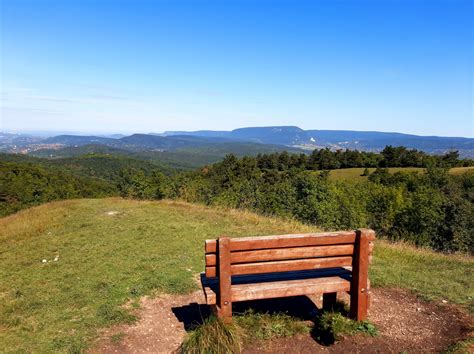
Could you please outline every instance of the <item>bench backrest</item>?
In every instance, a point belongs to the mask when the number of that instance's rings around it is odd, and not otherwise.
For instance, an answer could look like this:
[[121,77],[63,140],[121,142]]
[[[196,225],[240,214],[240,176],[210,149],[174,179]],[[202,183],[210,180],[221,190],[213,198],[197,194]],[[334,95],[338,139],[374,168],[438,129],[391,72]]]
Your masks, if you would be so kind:
[[[205,247],[206,277],[214,277],[219,276],[219,264],[224,265],[226,274],[233,275],[268,273],[352,266],[354,262],[358,262],[360,257],[367,258],[366,262],[370,262],[375,234],[372,230],[363,229],[354,231],[317,233],[286,235],[232,238],[223,237],[216,240],[206,240]],[[360,238],[364,238],[364,242],[360,242]]]

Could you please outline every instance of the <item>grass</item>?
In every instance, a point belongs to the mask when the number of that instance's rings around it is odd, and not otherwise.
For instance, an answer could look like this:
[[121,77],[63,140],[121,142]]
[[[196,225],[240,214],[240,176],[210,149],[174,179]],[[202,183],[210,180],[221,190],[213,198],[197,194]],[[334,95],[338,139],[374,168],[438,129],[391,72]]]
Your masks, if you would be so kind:
[[347,318],[347,311],[342,308],[328,312],[324,312],[314,320],[314,326],[309,325],[301,320],[283,313],[259,313],[248,311],[242,314],[234,315],[232,324],[226,325],[214,317],[207,318],[203,324],[190,332],[185,339],[181,347],[181,352],[186,353],[237,353],[247,344],[255,343],[257,341],[268,340],[276,338],[290,337],[299,334],[305,334],[311,332],[313,337],[322,344],[329,345],[339,340],[344,336],[360,333],[372,336],[378,336],[377,328],[368,321],[357,322]]
[[[345,169],[341,169],[331,170],[330,173],[329,178],[335,181],[347,180],[358,181],[363,181],[367,179],[367,176],[361,176],[366,168],[347,168]],[[416,172],[420,173],[424,171],[424,168],[408,167],[399,168],[395,168],[391,167],[393,168],[389,168],[390,173],[403,172]],[[450,173],[454,175],[458,175],[464,173],[468,171],[474,171],[474,167],[458,167],[450,169]],[[375,168],[368,168],[369,172],[371,173],[375,171]]]
[[[143,295],[155,292],[182,293],[197,289],[195,277],[203,268],[203,240],[225,234],[234,236],[257,235],[317,231],[314,227],[238,211],[213,209],[202,206],[170,201],[142,202],[113,198],[107,199],[80,200],[56,202],[29,209],[0,219],[0,341],[3,352],[76,352],[88,349],[100,329],[118,323],[131,322],[135,319],[122,305]],[[469,257],[440,255],[427,250],[419,250],[403,245],[392,245],[379,240],[376,245],[371,277],[373,286],[396,286],[410,289],[430,299],[443,299],[466,306],[472,306],[473,291],[472,278],[474,261]]]
[[207,318],[204,323],[188,334],[181,347],[182,353],[239,353],[244,344],[252,343],[256,340],[266,340],[274,338],[289,337],[298,334],[310,332],[310,327],[302,321],[283,313],[270,314],[264,313],[256,313],[251,310],[242,314],[233,316],[233,323],[229,325],[225,325],[215,317]]
[[203,240],[224,234],[237,235],[250,235],[284,233],[315,229],[294,223],[256,216],[250,213],[210,209],[200,206],[174,202],[144,202],[116,199],[95,199],[57,202],[40,206],[0,219],[0,342],[6,351],[46,352],[51,351],[78,351],[87,347],[100,328],[121,322],[130,322],[134,319],[121,305],[132,298],[141,296],[155,290],[168,293],[185,293],[197,288],[194,276],[203,269]]
[[437,253],[427,249],[414,248],[405,244],[391,244],[386,241],[378,240],[374,252],[373,263],[369,269],[371,282],[373,287],[396,287],[409,289],[427,300],[444,300],[465,306],[474,312],[474,285],[472,281],[474,274],[474,257],[459,255],[448,255]]
[[471,335],[470,337],[462,341],[456,343],[448,348],[445,352],[445,353],[468,354],[473,352],[474,346],[474,335]]
[[348,336],[360,333],[374,337],[378,335],[378,330],[370,321],[355,321],[350,319],[345,315],[340,312],[323,312],[315,322],[315,326],[313,330],[314,337],[321,343],[325,345],[329,345],[334,343],[339,340],[344,336]]

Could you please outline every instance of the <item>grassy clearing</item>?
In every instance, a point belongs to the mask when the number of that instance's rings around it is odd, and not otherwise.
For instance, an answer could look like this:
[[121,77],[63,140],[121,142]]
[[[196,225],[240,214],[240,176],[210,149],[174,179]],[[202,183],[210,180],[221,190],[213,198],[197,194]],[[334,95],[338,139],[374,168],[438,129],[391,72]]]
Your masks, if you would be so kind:
[[[0,342],[5,352],[17,352],[80,351],[88,347],[99,329],[120,322],[130,322],[135,319],[121,305],[155,290],[168,293],[183,293],[196,289],[195,277],[203,268],[203,240],[224,234],[238,236],[316,231],[314,227],[259,216],[245,212],[212,209],[201,206],[169,201],[145,202],[116,199],[94,199],[57,202],[40,206],[0,219]],[[474,266],[473,258],[440,255],[426,250],[416,250],[407,246],[394,246],[384,242],[377,242],[371,276],[373,286],[397,286],[411,289],[426,297],[472,306],[473,288],[471,283]]]
[[[331,170],[329,177],[331,180],[338,181],[344,180],[361,181],[367,180],[367,176],[362,176],[363,172],[364,172],[365,168],[347,168],[341,169]],[[400,171],[409,172],[423,172],[425,168],[419,168],[413,167],[407,168],[389,168],[390,173],[395,173]],[[368,168],[369,172],[372,173],[377,169],[374,168]]]
[[[351,180],[357,182],[363,181],[367,179],[367,176],[361,176],[366,168],[348,168],[344,169],[340,169],[332,170],[330,172],[329,178],[335,181],[347,180]],[[424,168],[408,167],[404,167],[402,168],[389,168],[390,173],[403,172],[416,172],[421,173],[425,170]],[[450,173],[454,175],[458,175],[470,171],[474,171],[474,167],[458,167],[450,169]],[[369,172],[371,173],[375,171],[375,168],[368,168]]]
[[312,229],[298,224],[260,217],[250,213],[210,209],[200,206],[171,202],[141,202],[117,199],[100,199],[57,202],[26,210],[0,220],[0,342],[7,351],[45,352],[50,351],[76,351],[86,348],[99,328],[116,323],[133,321],[133,317],[121,307],[128,299],[146,294],[155,289],[168,293],[183,293],[197,288],[193,277],[203,269],[203,240],[224,234],[237,235],[250,235],[294,232]]

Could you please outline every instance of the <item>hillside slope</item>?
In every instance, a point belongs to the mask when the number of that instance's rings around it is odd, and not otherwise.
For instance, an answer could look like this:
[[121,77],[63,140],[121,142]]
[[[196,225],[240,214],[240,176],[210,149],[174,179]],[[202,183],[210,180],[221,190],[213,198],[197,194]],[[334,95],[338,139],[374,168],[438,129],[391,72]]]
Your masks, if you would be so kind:
[[[142,202],[112,198],[108,199],[88,199],[50,203],[0,219],[0,333],[0,342],[6,351],[23,352],[80,351],[90,345],[100,329],[115,323],[133,321],[131,315],[121,306],[131,299],[135,299],[154,290],[167,293],[184,293],[196,288],[195,277],[203,268],[203,240],[221,235],[256,235],[316,231],[314,227],[263,217],[241,211],[211,209],[201,206],[169,201]],[[438,299],[442,296],[453,302],[467,305],[474,295],[469,275],[473,270],[473,262],[468,258],[438,255],[431,252],[393,246],[378,242],[371,272],[372,284],[410,288],[428,297]]]

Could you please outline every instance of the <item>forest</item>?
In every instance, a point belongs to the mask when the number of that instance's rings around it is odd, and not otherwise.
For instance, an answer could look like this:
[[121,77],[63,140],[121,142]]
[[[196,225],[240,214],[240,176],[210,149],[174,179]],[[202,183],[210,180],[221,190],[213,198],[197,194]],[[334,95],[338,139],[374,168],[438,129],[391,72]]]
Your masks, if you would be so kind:
[[[352,150],[332,151],[328,149],[315,150],[310,154],[275,153],[239,158],[230,154],[220,162],[191,171],[171,171],[119,156],[91,156],[71,160],[65,159],[59,164],[53,160],[33,159],[15,162],[11,157],[0,160],[0,215],[7,215],[23,208],[58,199],[113,196],[141,199],[176,199],[209,205],[250,210],[262,214],[295,219],[325,229],[350,229],[364,227],[374,228],[379,234],[392,240],[401,240],[442,251],[474,253],[474,173],[468,172],[461,175],[450,175],[449,168],[472,166],[473,160],[461,160],[455,151],[439,156],[405,148],[387,146],[381,153],[363,152]],[[349,180],[335,181],[330,179],[331,169],[364,167],[367,178],[356,182]],[[424,173],[408,171],[390,172],[390,167],[423,167]],[[373,173],[367,169],[376,167]]]

